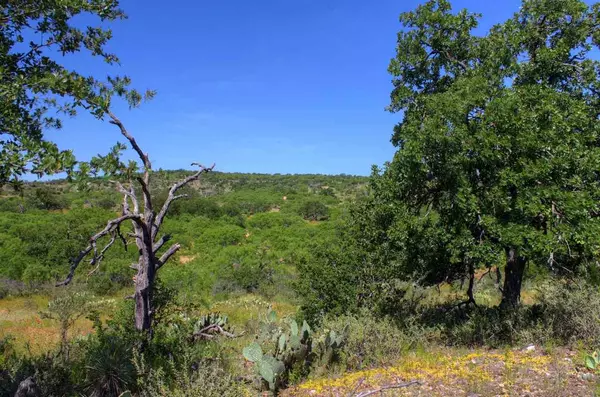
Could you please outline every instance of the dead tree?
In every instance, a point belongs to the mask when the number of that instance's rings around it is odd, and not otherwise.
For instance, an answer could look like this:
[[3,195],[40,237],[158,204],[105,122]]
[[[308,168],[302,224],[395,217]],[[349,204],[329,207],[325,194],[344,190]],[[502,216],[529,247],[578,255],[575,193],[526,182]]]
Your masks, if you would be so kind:
[[[176,243],[171,245],[165,250],[166,244],[170,239],[170,235],[160,235],[160,230],[170,207],[174,201],[187,196],[183,194],[178,194],[179,190],[205,173],[213,170],[214,164],[209,168],[196,163],[191,165],[200,167],[197,171],[176,183],[169,190],[167,199],[158,211],[154,208],[150,190],[152,167],[148,154],[144,153],[134,138],[127,130],[124,125],[111,111],[107,109],[106,114],[110,118],[109,122],[118,127],[121,133],[127,140],[141,161],[143,168],[143,173],[129,178],[125,183],[115,182],[117,190],[123,194],[122,215],[109,221],[106,227],[90,238],[88,246],[79,253],[77,257],[72,260],[69,272],[65,280],[56,285],[60,286],[69,284],[72,280],[76,270],[81,262],[90,255],[89,264],[93,267],[90,274],[97,270],[106,252],[118,239],[127,245],[127,239],[121,232],[122,223],[131,223],[132,232],[125,234],[129,238],[134,238],[139,254],[138,262],[130,266],[138,272],[134,278],[135,290],[133,297],[135,301],[135,326],[138,331],[150,331],[152,326],[153,308],[153,290],[157,272],[180,248],[180,244]],[[99,251],[98,247],[100,239],[109,239]]]

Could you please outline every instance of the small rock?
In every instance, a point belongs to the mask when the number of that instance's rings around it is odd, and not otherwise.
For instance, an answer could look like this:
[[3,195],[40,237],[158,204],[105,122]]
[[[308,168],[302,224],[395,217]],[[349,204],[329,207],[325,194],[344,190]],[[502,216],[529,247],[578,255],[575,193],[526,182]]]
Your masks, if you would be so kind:
[[531,344],[527,346],[523,349],[523,351],[528,352],[532,352],[536,350],[536,348],[534,344]]
[[28,377],[19,384],[18,389],[14,397],[41,397],[42,394],[33,377]]
[[583,380],[590,381],[594,380],[594,375],[590,373],[582,373],[581,372],[580,377]]

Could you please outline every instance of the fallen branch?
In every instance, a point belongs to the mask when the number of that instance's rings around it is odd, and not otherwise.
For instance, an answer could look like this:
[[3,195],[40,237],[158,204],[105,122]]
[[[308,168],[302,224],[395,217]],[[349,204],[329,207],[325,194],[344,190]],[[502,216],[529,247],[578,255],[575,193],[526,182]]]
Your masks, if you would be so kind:
[[422,385],[421,381],[414,380],[409,382],[396,384],[384,385],[376,389],[360,392],[352,397],[365,397],[379,393],[380,393],[386,390],[394,389],[398,389],[408,387],[414,385]]
[[194,333],[193,336],[196,339],[212,339],[219,335],[225,336],[229,338],[235,338],[243,335],[243,333],[236,335],[225,330],[220,326],[215,324],[211,324]]

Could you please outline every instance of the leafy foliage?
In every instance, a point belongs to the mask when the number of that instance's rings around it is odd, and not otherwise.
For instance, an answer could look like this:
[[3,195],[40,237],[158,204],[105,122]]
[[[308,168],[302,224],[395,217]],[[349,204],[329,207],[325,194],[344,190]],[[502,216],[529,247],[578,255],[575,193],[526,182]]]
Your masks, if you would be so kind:
[[300,208],[299,213],[307,220],[317,221],[324,220],[328,218],[329,211],[325,204],[321,202],[317,201],[308,201]]
[[[512,309],[518,305],[526,264],[553,274],[585,276],[594,272],[598,247],[600,183],[597,174],[600,157],[598,116],[600,107],[598,96],[600,63],[591,56],[591,51],[598,47],[597,8],[580,1],[526,1],[512,19],[491,28],[484,36],[475,36],[479,16],[464,10],[454,14],[447,0],[431,0],[400,16],[403,29],[398,35],[396,55],[388,67],[394,82],[389,111],[402,113],[402,121],[395,126],[392,141],[398,148],[394,158],[382,169],[374,168],[371,180],[371,195],[353,206],[343,232],[314,255],[313,263],[301,266],[301,292],[308,297],[304,307],[311,316],[329,311],[336,313],[375,303],[386,312],[386,302],[394,303],[397,283],[414,281],[424,286],[470,278],[473,285],[476,269],[495,269],[504,274],[502,307]],[[342,292],[330,291],[333,284],[342,286]],[[474,302],[473,289],[468,290],[470,304]]]
[[[75,162],[72,151],[60,151],[55,144],[44,139],[44,131],[48,128],[61,128],[61,120],[55,114],[74,115],[80,107],[94,96],[91,88],[96,82],[93,76],[85,76],[62,65],[60,55],[83,53],[100,58],[109,64],[118,63],[118,58],[105,50],[112,34],[105,24],[126,17],[116,2],[111,0],[101,1],[78,0],[70,2],[66,5],[59,1],[36,2],[32,1],[10,2],[4,5],[0,11],[0,96],[2,100],[0,108],[0,132],[7,137],[0,144],[0,185],[12,180],[17,181],[19,176],[28,170],[39,175],[73,169]],[[82,16],[95,16],[101,21],[98,25],[82,27],[73,21]],[[93,106],[89,109],[93,114],[98,108]]]

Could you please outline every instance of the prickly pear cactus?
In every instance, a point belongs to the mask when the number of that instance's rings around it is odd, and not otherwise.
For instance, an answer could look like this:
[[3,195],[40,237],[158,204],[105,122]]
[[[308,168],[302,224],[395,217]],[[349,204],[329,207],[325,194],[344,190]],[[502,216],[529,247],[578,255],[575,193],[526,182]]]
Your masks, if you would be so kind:
[[254,342],[253,343],[243,349],[243,354],[245,358],[249,361],[256,363],[260,361],[261,360],[263,356],[263,352],[261,347],[258,343]]
[[349,328],[347,324],[341,332],[337,332],[334,330],[329,330],[317,341],[318,349],[318,358],[321,365],[328,365],[333,361],[345,343],[348,337]]
[[264,353],[260,344],[255,342],[243,349],[243,354],[246,359],[255,363],[255,367],[258,373],[272,391],[276,392],[281,385],[286,383],[290,371],[294,368],[303,367],[308,368],[312,359],[312,331],[309,325],[304,321],[301,328],[294,319],[277,323],[277,314],[271,310],[261,324],[261,333],[256,339],[262,343],[266,350],[272,354]]

